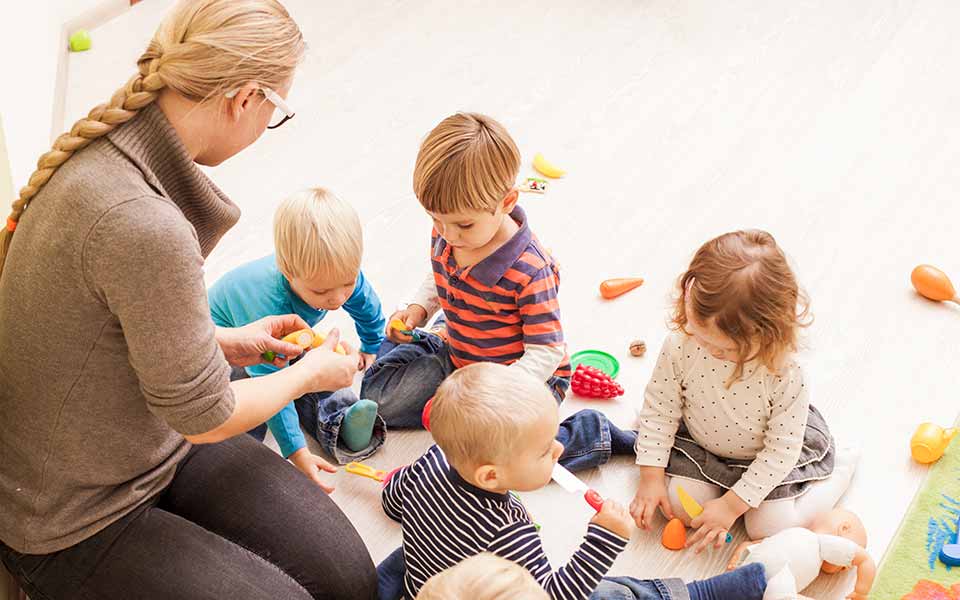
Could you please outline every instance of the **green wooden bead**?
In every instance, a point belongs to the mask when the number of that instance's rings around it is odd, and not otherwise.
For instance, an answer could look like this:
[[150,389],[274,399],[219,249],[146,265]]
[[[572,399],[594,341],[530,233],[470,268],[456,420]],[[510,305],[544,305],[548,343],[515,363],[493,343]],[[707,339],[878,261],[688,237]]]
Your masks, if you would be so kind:
[[89,50],[92,45],[92,41],[88,31],[81,29],[70,35],[69,40],[69,47],[72,52],[80,52]]

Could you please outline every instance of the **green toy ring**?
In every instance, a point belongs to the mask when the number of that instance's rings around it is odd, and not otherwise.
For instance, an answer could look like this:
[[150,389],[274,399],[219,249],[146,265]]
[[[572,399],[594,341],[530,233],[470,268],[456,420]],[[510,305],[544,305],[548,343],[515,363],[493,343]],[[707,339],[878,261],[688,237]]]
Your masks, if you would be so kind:
[[570,360],[572,369],[575,370],[578,365],[582,364],[596,368],[615,379],[619,373],[620,369],[619,361],[612,354],[598,350],[583,350],[572,355]]

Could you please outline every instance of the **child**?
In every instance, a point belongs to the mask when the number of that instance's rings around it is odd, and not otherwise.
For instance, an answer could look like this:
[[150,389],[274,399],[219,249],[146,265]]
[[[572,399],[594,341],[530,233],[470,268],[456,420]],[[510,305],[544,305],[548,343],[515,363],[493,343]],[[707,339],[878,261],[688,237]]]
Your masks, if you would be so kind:
[[833,507],[849,485],[858,457],[854,450],[835,452],[834,441],[820,413],[809,402],[803,372],[794,357],[799,329],[806,324],[807,305],[784,255],[769,233],[755,230],[727,233],[703,244],[681,279],[673,316],[674,333],[667,338],[645,393],[636,447],[642,478],[631,509],[637,524],[649,530],[657,507],[670,519],[675,515],[688,522],[677,497],[676,486],[681,484],[705,509],[691,524],[699,529],[688,542],[699,551],[714,540],[718,548],[736,519],[745,514],[746,533],[753,539],[769,536],[785,528],[808,525],[815,516]]
[[527,570],[515,563],[485,552],[466,559],[453,567],[436,575],[427,581],[417,596],[416,600],[448,600],[458,598],[468,598],[472,600],[549,600],[549,597]]
[[874,562],[865,549],[867,542],[867,534],[862,522],[856,514],[843,509],[834,509],[816,518],[809,529],[799,528],[787,529],[761,541],[744,542],[734,552],[726,568],[733,571],[738,565],[745,549],[748,554],[744,564],[762,563],[769,578],[763,600],[776,600],[793,599],[816,578],[820,572],[832,574],[851,567],[857,567],[857,580],[854,590],[846,597],[850,600],[866,600],[872,586],[876,569]]
[[[286,199],[276,211],[274,222],[275,253],[237,268],[223,276],[208,292],[213,321],[220,327],[239,327],[269,315],[297,314],[312,328],[330,311],[343,307],[353,319],[361,342],[359,371],[372,364],[383,338],[382,333],[385,322],[378,297],[360,269],[363,242],[360,222],[352,207],[327,190],[316,188],[299,192]],[[301,423],[320,443],[322,448],[341,464],[367,457],[383,444],[386,428],[374,402],[357,398],[353,391],[347,388],[333,392],[307,394],[284,408],[267,422],[283,455],[327,491],[333,490],[319,479],[318,469],[331,472],[336,469],[309,451],[300,428]],[[258,377],[277,370],[277,365],[261,364],[246,368],[245,376]],[[250,433],[262,440],[266,430],[261,428]]]
[[[457,370],[441,385],[434,400],[430,427],[437,444],[411,465],[391,473],[382,492],[385,514],[402,524],[403,546],[378,567],[382,600],[401,596],[396,584],[401,577],[406,598],[415,598],[428,579],[472,556],[486,551],[508,559],[527,569],[551,598],[580,599],[591,597],[615,559],[627,545],[633,521],[623,507],[609,498],[591,520],[583,542],[565,565],[554,571],[545,555],[537,528],[514,491],[533,491],[547,485],[563,448],[555,438],[559,422],[557,405],[545,385],[524,371],[493,363],[478,363]],[[629,578],[604,580],[602,597],[654,598],[718,598],[759,599],[765,584],[764,569],[757,565],[686,587],[678,581],[641,581]]]
[[[562,330],[558,298],[559,275],[555,261],[533,234],[523,210],[517,206],[518,192],[515,183],[520,167],[520,152],[504,127],[493,119],[476,113],[458,113],[443,120],[428,134],[419,151],[414,169],[414,193],[435,224],[431,240],[431,271],[411,304],[392,315],[390,321],[401,320],[406,331],[424,325],[441,307],[447,322],[445,336],[419,332],[416,341],[392,327],[386,332],[391,341],[384,344],[374,366],[365,374],[361,395],[376,401],[386,422],[391,426],[416,427],[421,425],[421,412],[442,381],[454,370],[478,362],[496,362],[524,371],[547,385],[558,403],[564,399],[571,373]],[[565,422],[560,439],[572,451],[562,462],[571,469],[580,469],[604,463],[612,453],[632,453],[634,434],[618,431],[597,411],[582,411]]]

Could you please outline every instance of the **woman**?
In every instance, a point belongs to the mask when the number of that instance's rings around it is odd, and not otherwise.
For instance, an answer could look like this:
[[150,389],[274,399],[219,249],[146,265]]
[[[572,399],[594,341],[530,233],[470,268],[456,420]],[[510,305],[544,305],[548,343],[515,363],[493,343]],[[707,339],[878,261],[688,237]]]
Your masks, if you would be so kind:
[[55,141],[15,203],[4,230],[0,304],[0,559],[33,598],[366,598],[375,596],[375,572],[363,543],[346,518],[320,488],[243,432],[265,421],[288,402],[308,392],[336,390],[351,384],[359,357],[334,354],[337,334],[294,365],[271,376],[229,383],[230,367],[254,364],[267,349],[292,358],[300,349],[274,339],[306,325],[294,315],[262,321],[241,329],[216,329],[210,319],[202,273],[204,259],[239,216],[239,209],[194,166],[219,164],[254,142],[270,124],[276,106],[291,116],[283,101],[305,49],[300,31],[283,7],[273,0],[197,0],[181,3],[166,19],[137,63],[140,71],[110,98]]

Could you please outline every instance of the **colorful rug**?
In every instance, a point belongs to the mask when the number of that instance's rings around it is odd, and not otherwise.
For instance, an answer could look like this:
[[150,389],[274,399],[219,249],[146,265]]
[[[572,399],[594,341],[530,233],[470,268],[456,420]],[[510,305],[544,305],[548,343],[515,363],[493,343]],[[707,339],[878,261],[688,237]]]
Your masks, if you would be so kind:
[[956,540],[958,519],[960,515],[960,436],[956,436],[942,459],[931,467],[926,479],[912,503],[883,560],[870,596],[871,600],[960,600],[960,567],[948,567],[938,560],[941,547]]

